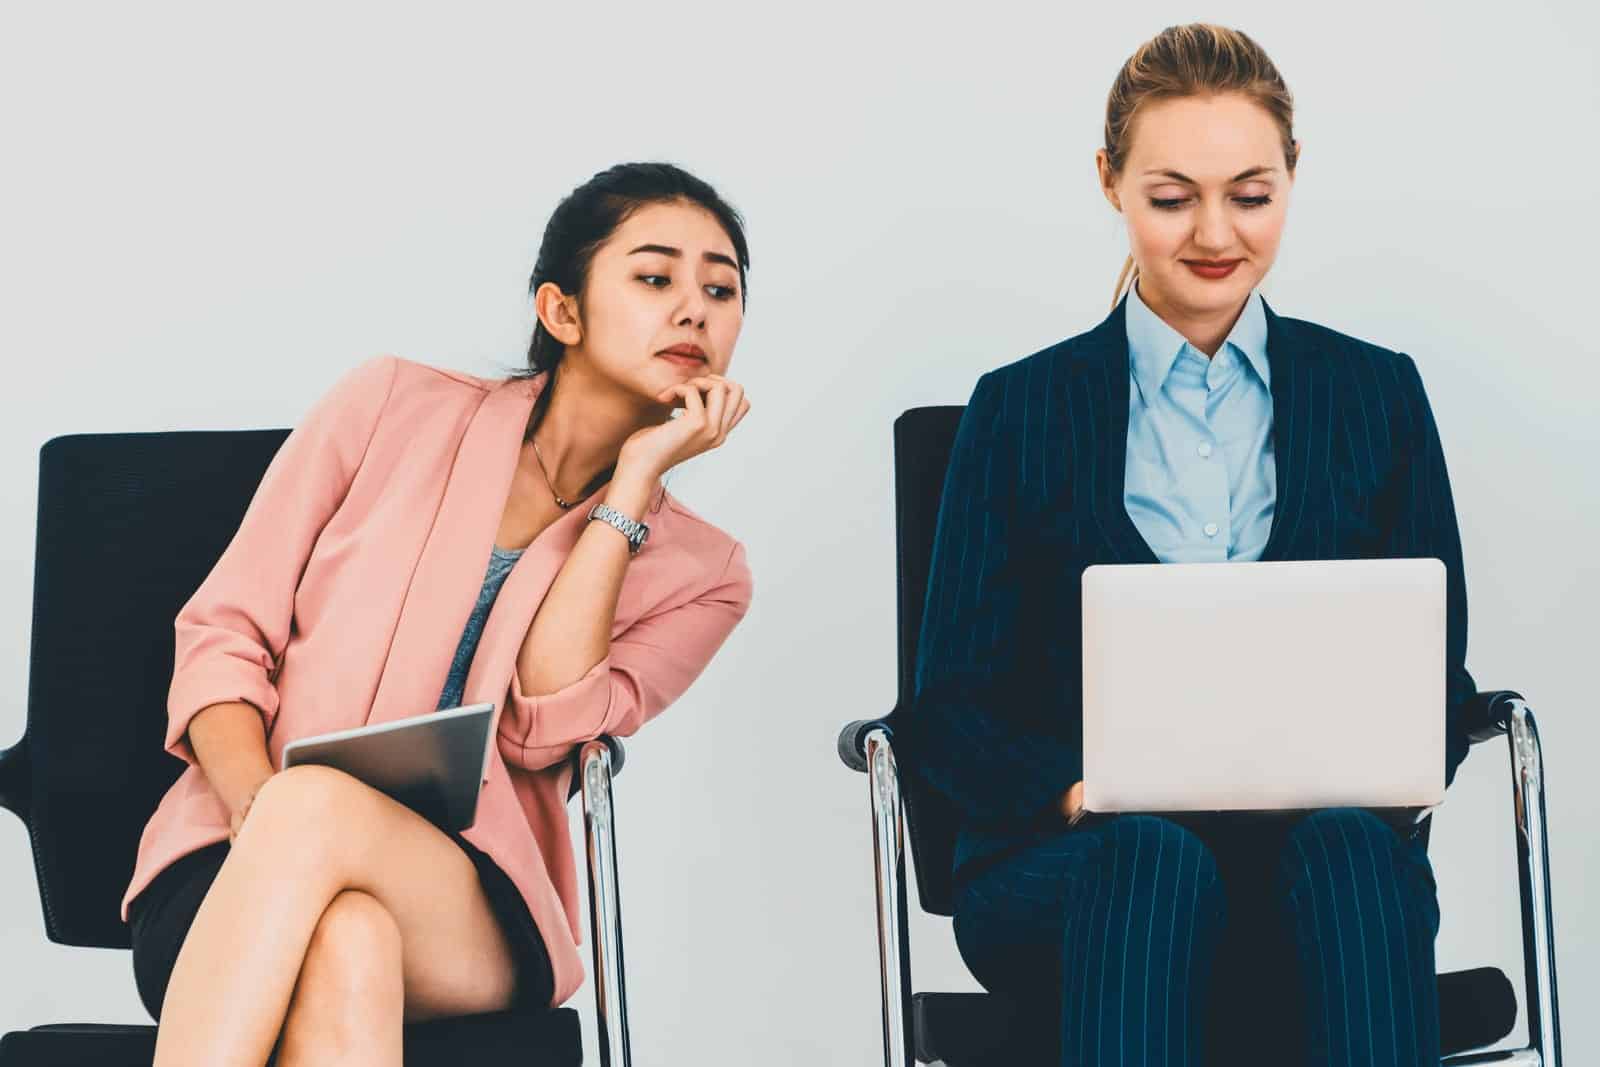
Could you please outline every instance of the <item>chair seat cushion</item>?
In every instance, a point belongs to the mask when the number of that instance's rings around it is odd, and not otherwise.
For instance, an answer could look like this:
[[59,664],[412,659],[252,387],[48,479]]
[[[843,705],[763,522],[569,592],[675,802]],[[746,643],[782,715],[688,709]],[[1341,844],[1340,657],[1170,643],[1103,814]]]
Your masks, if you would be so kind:
[[918,993],[913,998],[914,1053],[920,1063],[944,1062],[953,1067],[986,1067],[991,1064],[1019,1064],[1036,1056],[1046,1021],[1035,1017],[1009,998],[985,993]]
[[[407,1067],[458,1067],[463,1063],[513,1067],[579,1067],[583,1059],[578,1013],[566,1008],[541,1013],[509,1012],[471,1016],[407,1025],[403,1058]],[[48,1025],[0,1037],[0,1067],[149,1067],[153,1058],[156,1027],[94,1024]]]
[[[913,998],[914,1052],[921,1063],[943,1062],[952,1067],[983,1067],[1023,1063],[1050,1035],[1041,1032],[1045,1023],[1008,998],[984,993],[918,993]],[[1438,975],[1442,1054],[1450,1055],[1494,1044],[1507,1036],[1515,1026],[1517,1007],[1515,991],[1502,971],[1487,967]]]
[[32,1030],[9,1033],[0,1038],[0,1067],[147,1067],[152,1062],[156,1027],[83,1024],[38,1027]]

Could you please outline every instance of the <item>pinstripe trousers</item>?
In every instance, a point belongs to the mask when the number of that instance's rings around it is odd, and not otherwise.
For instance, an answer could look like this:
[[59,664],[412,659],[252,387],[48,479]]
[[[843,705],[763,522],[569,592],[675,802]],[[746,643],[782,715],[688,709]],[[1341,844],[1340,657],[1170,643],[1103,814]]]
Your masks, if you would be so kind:
[[1439,919],[1432,871],[1422,848],[1367,811],[1331,808],[1298,819],[1205,818],[1178,822],[1148,815],[1115,816],[1047,838],[978,872],[958,888],[954,927],[961,954],[983,986],[1035,1007],[1042,1021],[1036,1063],[1071,1065],[1195,1065],[1206,1062],[1332,1065],[1435,1065],[1440,1057],[1433,945]]

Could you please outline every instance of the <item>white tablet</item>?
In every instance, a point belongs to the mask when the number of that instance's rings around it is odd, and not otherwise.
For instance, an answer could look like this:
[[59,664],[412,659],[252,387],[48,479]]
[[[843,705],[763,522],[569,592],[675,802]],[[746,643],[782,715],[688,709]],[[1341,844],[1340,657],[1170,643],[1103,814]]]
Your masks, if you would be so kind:
[[468,829],[475,820],[479,790],[487,769],[495,705],[484,703],[437,711],[409,718],[297,739],[284,748],[283,767],[313,764],[340,769],[421,814],[446,832]]

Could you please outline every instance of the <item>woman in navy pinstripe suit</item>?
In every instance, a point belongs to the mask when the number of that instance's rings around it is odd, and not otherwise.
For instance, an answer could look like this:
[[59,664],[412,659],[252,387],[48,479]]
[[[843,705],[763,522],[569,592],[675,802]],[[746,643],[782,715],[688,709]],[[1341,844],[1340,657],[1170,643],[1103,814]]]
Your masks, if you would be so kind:
[[[1324,810],[1296,820],[1184,822],[1138,815],[1081,823],[1080,573],[1092,563],[1437,556],[1449,574],[1447,781],[1468,748],[1460,712],[1474,685],[1465,670],[1466,608],[1459,539],[1442,451],[1421,381],[1410,358],[1271,311],[1255,291],[1276,255],[1298,158],[1289,92],[1267,55],[1243,33],[1200,25],[1168,29],[1134,53],[1112,87],[1099,166],[1104,195],[1126,217],[1132,248],[1111,316],[1094,330],[983,376],[963,418],[947,476],[920,649],[917,709],[900,731],[912,765],[958,810],[956,937],[965,960],[985,987],[1036,1002],[1038,1012],[1060,1022],[1039,1061],[1067,1064],[1194,1064],[1210,1057],[1250,1063],[1435,1064],[1439,1058],[1433,944],[1439,919],[1432,873],[1421,844],[1362,810]],[[1218,647],[1218,670],[1248,669],[1249,649],[1229,648],[1227,633],[1195,634]]]

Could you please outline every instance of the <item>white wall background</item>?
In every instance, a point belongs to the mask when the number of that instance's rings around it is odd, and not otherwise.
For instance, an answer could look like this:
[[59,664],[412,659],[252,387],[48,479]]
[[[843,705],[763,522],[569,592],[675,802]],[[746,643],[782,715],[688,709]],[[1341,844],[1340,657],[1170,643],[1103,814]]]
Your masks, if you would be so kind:
[[[290,425],[344,369],[380,350],[487,374],[518,361],[531,318],[523,290],[546,215],[563,193],[604,165],[634,157],[675,159],[717,184],[748,216],[755,263],[748,321],[732,372],[748,384],[755,412],[724,450],[676,476],[674,490],[746,540],[759,587],[751,615],[694,691],[635,742],[619,789],[630,987],[640,1063],[874,1064],[880,1053],[866,786],[831,754],[840,722],[889,709],[894,689],[889,423],[906,406],[964,401],[978,373],[1092,326],[1104,312],[1126,244],[1092,177],[1105,93],[1125,55],[1164,25],[1203,16],[1248,30],[1271,51],[1297,94],[1305,153],[1284,250],[1267,292],[1275,307],[1414,354],[1423,371],[1452,464],[1473,605],[1471,665],[1482,685],[1523,687],[1545,733],[1560,962],[1570,1063],[1600,1057],[1600,1029],[1585,1008],[1600,996],[1600,921],[1586,903],[1600,876],[1591,757],[1600,740],[1590,675],[1599,589],[1594,281],[1598,19],[1583,0],[1526,0],[1513,6],[1364,3],[1333,17],[1296,4],[1223,0],[1205,11],[1164,1],[1128,7],[991,3],[943,14],[920,6],[618,5],[19,3],[1,13],[0,354],[6,371],[0,453],[0,654],[8,668],[0,745],[23,729],[38,446],[62,432]],[[1441,968],[1496,963],[1518,974],[1517,921],[1504,755],[1499,745],[1470,759],[1437,822],[1433,853],[1442,894]],[[0,823],[0,1031],[50,1021],[142,1021],[127,956],[46,944],[20,823]],[[943,921],[913,921],[919,988],[970,988]]]

